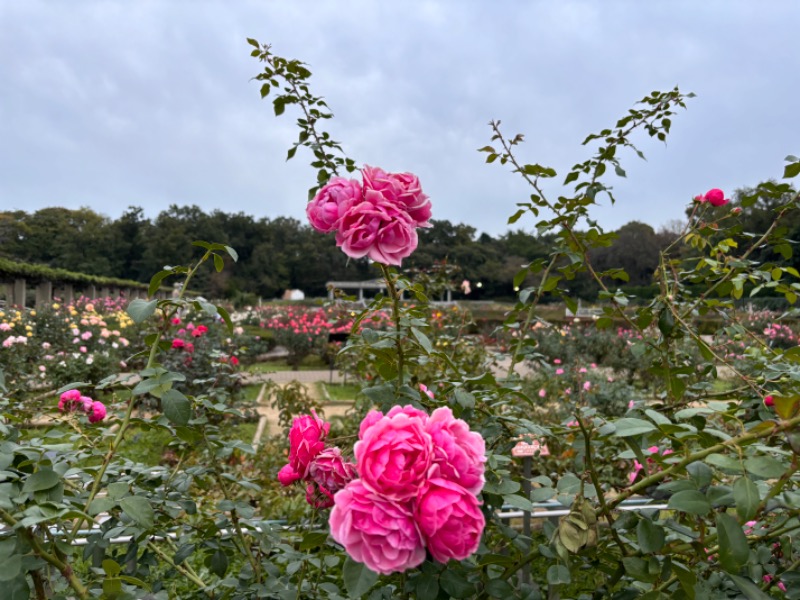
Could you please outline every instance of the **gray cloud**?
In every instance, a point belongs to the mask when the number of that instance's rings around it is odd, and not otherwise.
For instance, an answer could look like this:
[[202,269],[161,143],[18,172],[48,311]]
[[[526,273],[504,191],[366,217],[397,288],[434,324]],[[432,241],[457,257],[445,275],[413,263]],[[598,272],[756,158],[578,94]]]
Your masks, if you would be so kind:
[[552,165],[562,173],[590,151],[579,144],[586,134],[612,124],[634,101],[654,89],[668,89],[676,84],[699,95],[676,119],[668,146],[640,138],[649,162],[626,156],[627,179],[614,181],[619,204],[596,210],[601,223],[613,228],[635,218],[656,225],[682,216],[682,206],[694,195],[714,186],[729,190],[781,175],[784,155],[799,152],[793,126],[800,56],[793,50],[800,7],[794,2],[715,2],[697,3],[449,1],[255,2],[49,2],[0,0],[0,208],[37,209],[48,205],[88,206],[115,218],[130,204],[142,206],[150,217],[173,202],[272,217],[284,215],[300,218],[314,173],[301,156],[286,164],[286,151],[296,136],[292,118],[275,119],[250,78],[261,68],[249,55],[245,36],[273,43],[276,53],[305,60],[314,72],[314,90],[327,98],[336,115],[329,130],[358,162],[417,173],[434,203],[435,217],[469,223],[494,235],[506,229],[506,218],[529,193],[523,183],[498,165],[486,165],[475,149],[489,142],[488,120],[499,117],[508,133],[525,132],[524,160]]

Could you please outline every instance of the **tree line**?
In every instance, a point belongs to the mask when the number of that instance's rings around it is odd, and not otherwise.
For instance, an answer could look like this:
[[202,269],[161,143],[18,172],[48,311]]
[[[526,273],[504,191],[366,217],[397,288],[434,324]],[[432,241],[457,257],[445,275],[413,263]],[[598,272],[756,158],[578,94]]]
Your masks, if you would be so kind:
[[[146,282],[163,266],[188,263],[200,250],[190,244],[196,240],[225,243],[236,249],[240,260],[221,271],[205,270],[197,283],[205,294],[245,303],[282,296],[285,289],[301,289],[309,296],[324,296],[327,280],[364,280],[378,277],[378,271],[365,260],[350,260],[336,247],[331,236],[321,235],[294,218],[257,218],[243,213],[205,212],[197,206],[171,206],[150,220],[139,207],[131,207],[115,220],[88,209],[46,208],[30,213],[21,210],[0,212],[0,257],[91,274]],[[470,225],[435,219],[431,228],[419,230],[419,247],[402,266],[423,271],[443,262],[458,269],[454,277],[471,281],[472,299],[512,298],[514,294],[512,280],[522,265],[549,254],[554,240],[547,235],[539,236],[517,229],[495,237],[478,231]],[[634,220],[617,229],[613,244],[593,250],[589,257],[597,271],[621,266],[631,278],[623,286],[648,297],[660,252],[680,234],[680,222],[658,229]],[[762,201],[743,206],[740,200],[753,190],[742,190],[736,193],[733,206],[741,206],[741,236],[765,231],[774,202]],[[572,295],[592,300],[598,289],[588,277],[579,277],[566,283]],[[784,218],[782,235],[789,240],[800,240],[800,215],[791,214]],[[781,257],[766,247],[756,259],[800,267],[798,256]],[[720,216],[729,213],[731,206],[718,208]]]

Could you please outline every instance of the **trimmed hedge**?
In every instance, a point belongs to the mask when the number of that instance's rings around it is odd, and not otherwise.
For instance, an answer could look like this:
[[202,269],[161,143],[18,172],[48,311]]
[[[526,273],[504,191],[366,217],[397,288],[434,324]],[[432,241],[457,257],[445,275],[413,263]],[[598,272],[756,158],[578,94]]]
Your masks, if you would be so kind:
[[142,289],[147,290],[149,285],[136,281],[90,275],[82,273],[73,272],[58,268],[53,268],[43,265],[31,264],[0,258],[0,280],[9,277],[22,277],[28,280],[35,281],[49,280],[53,282],[82,284]]

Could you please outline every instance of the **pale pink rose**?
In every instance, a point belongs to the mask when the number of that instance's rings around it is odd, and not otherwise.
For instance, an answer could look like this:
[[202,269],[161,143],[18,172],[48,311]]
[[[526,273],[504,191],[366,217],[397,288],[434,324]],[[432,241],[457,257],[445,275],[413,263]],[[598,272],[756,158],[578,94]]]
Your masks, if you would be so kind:
[[421,535],[413,517],[410,502],[403,503],[392,501],[372,491],[360,480],[353,480],[333,497],[335,503],[329,518],[330,533],[334,540],[343,546],[350,556],[378,573],[387,574],[404,571],[419,565],[424,561],[426,554]]
[[461,560],[465,559],[477,550],[485,524],[485,520],[475,496],[457,484],[440,478],[434,478],[429,481],[418,502],[415,512],[415,517],[427,549],[435,560],[446,564],[450,559]]
[[[417,176],[410,173],[389,174],[399,191],[397,195],[398,200],[416,223],[418,227],[430,227],[431,209],[431,204],[427,195],[423,193]],[[367,175],[364,173],[365,186],[366,188]]]
[[419,384],[419,388],[421,392],[427,395],[430,399],[434,399],[434,394],[432,391],[428,389],[426,385],[422,384]]
[[430,434],[433,444],[433,457],[430,475],[457,483],[471,493],[477,495],[484,485],[485,442],[479,433],[470,431],[467,422],[454,418],[451,409],[447,407],[440,407],[432,413],[425,427],[426,432]]
[[583,386],[584,391],[589,391],[591,387],[591,383],[590,381],[586,381],[585,383],[584,381],[582,388]]
[[546,396],[546,390],[543,388],[541,388],[538,393],[538,396],[541,398],[545,398]]
[[368,415],[371,425],[361,430],[360,440],[355,443],[354,447],[357,469],[362,481],[368,488],[393,500],[406,500],[415,496],[424,482],[433,457],[433,451],[431,437],[425,430],[425,420],[416,414],[423,412],[408,406],[406,407],[394,407],[389,414],[375,421],[374,416]]
[[286,464],[278,473],[277,478],[282,486],[288,486],[297,481],[301,478],[300,474],[295,471],[291,466],[292,465]]
[[105,405],[101,402],[96,401],[92,402],[88,411],[88,419],[90,423],[96,423],[103,420],[107,416],[107,411]]
[[312,415],[304,415],[295,417],[288,436],[290,445],[289,456],[289,466],[304,479],[307,477],[309,464],[325,447],[324,439],[330,430],[330,424],[322,421],[312,409]]
[[328,233],[336,230],[340,219],[349,206],[360,201],[362,197],[362,191],[361,184],[357,181],[333,176],[326,185],[319,190],[314,198],[307,204],[306,213],[312,227],[321,233]]
[[557,365],[562,363],[561,359],[556,358],[556,359],[553,360],[554,364],[558,364]]
[[562,375],[564,373],[564,369],[560,368],[557,368],[555,372],[556,375]]
[[344,460],[338,447],[333,447],[324,450],[316,456],[309,466],[308,475],[308,479],[322,487],[332,494],[345,487],[346,484],[357,477],[356,469],[354,464]]

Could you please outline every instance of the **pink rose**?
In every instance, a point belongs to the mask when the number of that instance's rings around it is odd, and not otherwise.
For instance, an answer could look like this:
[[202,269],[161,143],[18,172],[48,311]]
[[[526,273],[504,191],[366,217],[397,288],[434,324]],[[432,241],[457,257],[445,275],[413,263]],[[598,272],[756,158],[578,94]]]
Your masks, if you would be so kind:
[[484,482],[485,442],[479,433],[470,431],[467,423],[459,419],[455,419],[450,408],[441,406],[432,413],[424,429],[430,434],[433,444],[432,472],[435,476],[457,483],[476,496],[482,489]]
[[384,574],[403,571],[418,566],[424,561],[426,554],[419,530],[414,520],[409,503],[394,502],[372,491],[360,480],[353,480],[334,496],[335,504],[330,515],[329,522],[331,535],[336,542],[343,545],[348,554],[356,561],[361,562],[374,571]]
[[304,415],[295,417],[288,436],[290,445],[289,458],[289,466],[304,479],[307,477],[309,464],[325,447],[324,439],[329,432],[330,424],[322,421],[312,409],[312,415]]
[[431,463],[433,452],[431,437],[425,430],[425,420],[417,413],[426,414],[410,406],[405,407],[394,407],[385,417],[375,420],[374,415],[366,417],[372,421],[370,426],[362,427],[360,438],[354,446],[357,469],[362,481],[368,488],[393,500],[406,500],[415,496],[424,482]]
[[286,464],[278,473],[277,478],[283,487],[288,486],[301,478],[300,474],[295,471],[291,466],[292,465]]
[[446,564],[449,559],[462,560],[466,558],[477,550],[485,524],[485,520],[475,496],[457,484],[440,478],[434,478],[429,481],[418,502],[415,513],[416,520],[428,550],[436,561]]
[[88,419],[90,423],[96,423],[103,420],[106,416],[107,412],[105,405],[101,402],[97,401],[93,401],[88,412]]
[[319,453],[309,465],[308,474],[309,479],[331,493],[334,493],[345,487],[345,485],[357,477],[355,465],[344,460],[338,447],[331,447]]
[[434,397],[435,397],[433,392],[427,388],[427,386],[423,384],[419,384],[419,388],[421,392],[427,395],[430,399],[434,399]]
[[171,347],[174,349],[177,349],[184,348],[186,344],[184,340],[177,338],[173,339]]
[[371,190],[377,191],[385,196],[394,198],[398,205],[408,214],[418,227],[431,227],[429,220],[431,216],[431,204],[427,195],[423,193],[417,176],[410,173],[401,173],[397,174],[387,173],[381,169],[364,165],[362,172],[365,196]]
[[772,395],[768,395],[764,397],[763,402],[765,406],[769,407],[773,407],[774,405],[774,399]]
[[360,201],[362,197],[362,191],[361,184],[357,181],[333,176],[324,187],[319,190],[313,200],[307,204],[306,213],[309,221],[313,228],[322,233],[328,233],[337,230],[339,220],[349,206]]
[[351,205],[341,218],[336,236],[336,243],[344,253],[353,258],[368,256],[374,261],[399,266],[403,258],[408,256],[417,248],[418,240],[414,222],[408,214],[397,206],[396,202],[374,191],[371,195],[365,197],[364,201]]

